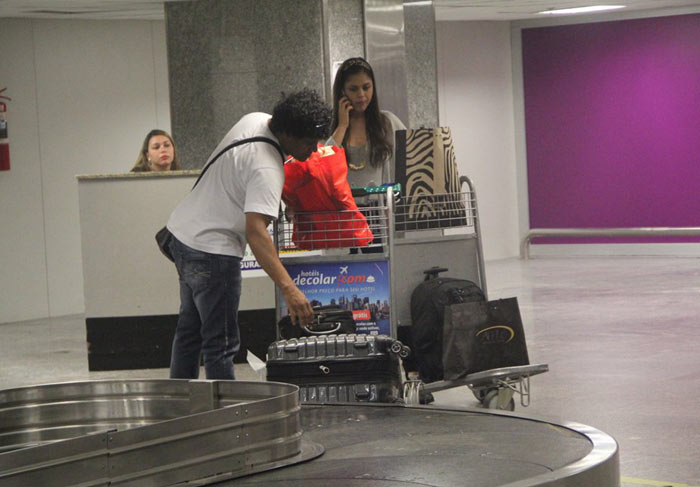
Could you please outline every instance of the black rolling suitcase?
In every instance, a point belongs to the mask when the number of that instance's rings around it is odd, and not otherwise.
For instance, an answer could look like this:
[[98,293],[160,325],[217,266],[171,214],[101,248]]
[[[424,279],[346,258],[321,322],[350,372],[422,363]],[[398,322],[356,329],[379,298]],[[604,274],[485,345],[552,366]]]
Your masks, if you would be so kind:
[[391,403],[398,401],[401,396],[401,386],[399,357],[408,355],[409,350],[398,341],[384,335],[339,334],[335,335],[315,336],[276,341],[269,346],[267,357],[267,380],[291,383],[300,386],[300,399],[302,403],[373,402]]
[[411,325],[410,330],[412,354],[410,358],[414,368],[419,372],[420,378],[426,383],[442,380],[444,376],[443,363],[443,328],[445,307],[456,304],[474,302],[486,303],[485,296],[480,287],[471,281],[463,279],[439,277],[439,273],[447,271],[446,268],[434,267],[425,271],[426,276],[424,281],[415,288],[410,298]]
[[354,334],[356,330],[356,325],[352,311],[343,309],[336,305],[326,305],[313,307],[314,317],[312,322],[308,327],[304,328],[293,325],[289,315],[282,317],[278,323],[278,338],[283,339],[300,338],[304,336],[308,336],[338,334]]

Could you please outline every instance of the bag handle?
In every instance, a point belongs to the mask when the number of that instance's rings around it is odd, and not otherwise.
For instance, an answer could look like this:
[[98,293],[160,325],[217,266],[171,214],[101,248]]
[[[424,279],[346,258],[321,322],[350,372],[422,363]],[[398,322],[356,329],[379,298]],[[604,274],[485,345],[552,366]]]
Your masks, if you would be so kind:
[[314,335],[321,335],[334,334],[338,332],[341,328],[341,324],[340,322],[336,322],[336,327],[330,330],[320,331],[318,331],[312,330],[310,326],[304,328],[307,333]]
[[247,143],[258,142],[265,142],[274,146],[277,150],[282,158],[282,162],[284,162],[285,158],[284,152],[279,144],[270,138],[259,136],[248,138],[239,140],[228,145],[224,148],[206,164],[192,188],[194,189],[205,173],[216,160],[225,153],[236,147]]
[[448,268],[441,267],[437,266],[434,266],[422,272],[427,276],[425,276],[424,281],[428,281],[437,278],[441,272],[445,272],[449,270]]

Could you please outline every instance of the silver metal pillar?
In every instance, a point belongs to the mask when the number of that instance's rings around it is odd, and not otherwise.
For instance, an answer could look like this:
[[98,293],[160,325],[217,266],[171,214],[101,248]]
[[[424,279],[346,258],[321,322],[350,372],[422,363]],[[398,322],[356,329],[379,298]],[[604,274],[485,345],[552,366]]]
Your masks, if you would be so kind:
[[408,123],[407,82],[404,18],[403,0],[364,0],[364,7],[366,57],[374,70],[376,81],[376,92],[382,109],[388,110],[398,116],[404,123]]

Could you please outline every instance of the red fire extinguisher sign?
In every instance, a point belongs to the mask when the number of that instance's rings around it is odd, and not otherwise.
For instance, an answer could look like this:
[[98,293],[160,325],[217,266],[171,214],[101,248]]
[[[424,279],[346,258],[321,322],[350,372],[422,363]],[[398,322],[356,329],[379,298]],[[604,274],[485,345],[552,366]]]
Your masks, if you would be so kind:
[[1,100],[12,100],[8,97],[1,94],[7,89],[3,87],[0,91],[0,171],[10,170],[10,157],[8,133],[7,120],[7,104]]

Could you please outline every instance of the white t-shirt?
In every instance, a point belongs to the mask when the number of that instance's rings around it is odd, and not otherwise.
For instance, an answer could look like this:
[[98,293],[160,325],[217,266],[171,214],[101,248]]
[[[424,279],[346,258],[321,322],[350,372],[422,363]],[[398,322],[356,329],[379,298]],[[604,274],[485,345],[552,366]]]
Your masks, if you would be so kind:
[[[228,151],[212,164],[197,185],[173,211],[166,226],[176,238],[189,247],[208,253],[243,257],[246,245],[245,228],[245,213],[259,213],[277,219],[284,181],[283,158],[274,146],[266,142],[253,142],[240,145]],[[256,136],[263,136],[279,143],[268,127],[270,115],[263,113],[252,113],[243,117],[226,135],[209,158],[207,162],[228,145],[238,140]]]

